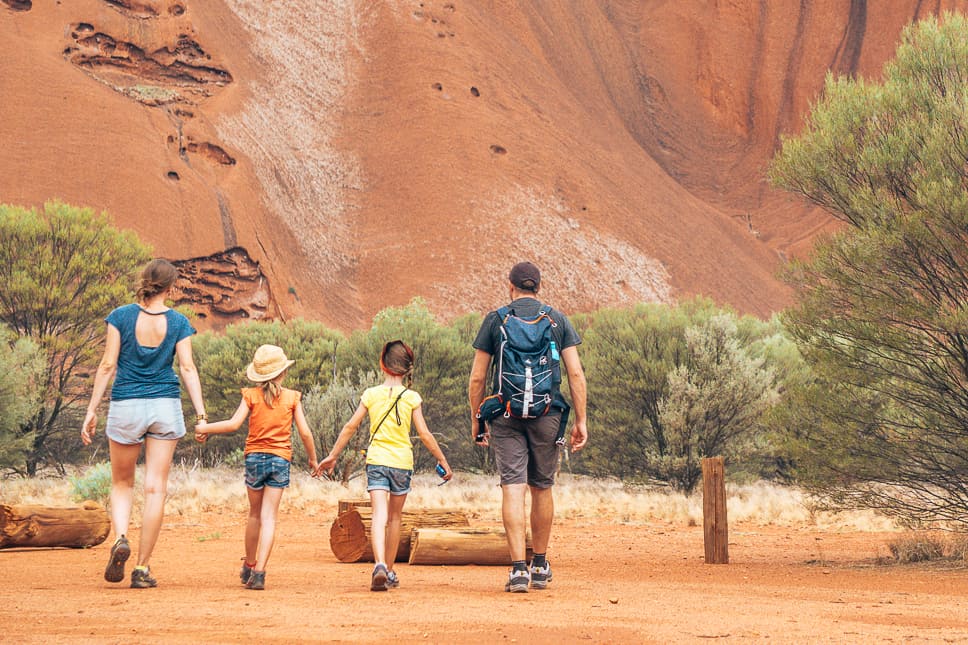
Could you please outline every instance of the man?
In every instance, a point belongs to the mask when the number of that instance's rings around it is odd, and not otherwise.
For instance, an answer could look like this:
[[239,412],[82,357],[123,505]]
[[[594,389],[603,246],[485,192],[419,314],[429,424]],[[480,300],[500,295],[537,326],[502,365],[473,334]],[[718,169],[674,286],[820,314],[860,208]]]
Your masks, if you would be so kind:
[[[551,580],[551,567],[546,557],[554,515],[553,485],[558,466],[559,430],[562,413],[561,407],[553,407],[543,416],[523,419],[501,413],[490,421],[488,433],[480,433],[477,411],[485,397],[489,367],[493,357],[501,352],[503,317],[496,311],[491,311],[485,318],[473,344],[476,351],[470,377],[468,393],[471,410],[471,433],[478,446],[492,446],[502,485],[502,513],[512,564],[505,590],[512,592],[527,592],[529,587],[543,590]],[[541,280],[539,269],[529,261],[514,265],[509,274],[510,314],[520,319],[535,320],[544,311],[551,319],[551,353],[560,360],[568,377],[574,420],[570,443],[572,452],[580,450],[587,442],[586,413],[586,383],[577,348],[582,341],[565,315],[543,305],[537,298]],[[531,493],[530,519],[533,545],[533,559],[529,567],[526,561],[526,527],[525,492],[528,487]]]

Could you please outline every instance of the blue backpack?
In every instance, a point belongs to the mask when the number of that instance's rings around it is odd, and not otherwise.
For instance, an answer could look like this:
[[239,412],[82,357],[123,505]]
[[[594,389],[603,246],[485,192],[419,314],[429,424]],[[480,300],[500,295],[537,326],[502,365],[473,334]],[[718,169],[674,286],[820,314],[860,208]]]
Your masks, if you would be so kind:
[[[543,416],[554,408],[562,411],[562,431],[567,421],[569,407],[559,393],[561,380],[559,351],[551,331],[558,325],[548,314],[549,308],[541,304],[538,315],[533,320],[517,317],[507,305],[496,310],[500,320],[501,341],[495,356],[493,387],[493,394],[483,400],[477,414],[483,430],[483,423],[501,415],[525,419]],[[560,431],[558,439],[562,443],[564,433]]]

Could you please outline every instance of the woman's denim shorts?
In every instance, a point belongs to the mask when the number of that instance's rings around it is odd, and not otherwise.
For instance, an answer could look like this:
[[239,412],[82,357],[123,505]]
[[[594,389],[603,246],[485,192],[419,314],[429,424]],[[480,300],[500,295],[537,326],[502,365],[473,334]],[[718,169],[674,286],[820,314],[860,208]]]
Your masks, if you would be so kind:
[[367,491],[376,490],[386,490],[392,495],[405,495],[409,493],[411,489],[412,470],[408,470],[385,466],[375,465],[366,465],[367,483]]
[[121,444],[134,445],[143,443],[146,436],[155,439],[178,441],[186,432],[182,410],[181,400],[177,398],[138,398],[135,399],[111,400],[107,417],[106,434],[109,439]]
[[266,486],[277,488],[287,488],[290,483],[290,462],[279,456],[267,453],[251,453],[245,456],[245,483],[248,488],[259,490]]

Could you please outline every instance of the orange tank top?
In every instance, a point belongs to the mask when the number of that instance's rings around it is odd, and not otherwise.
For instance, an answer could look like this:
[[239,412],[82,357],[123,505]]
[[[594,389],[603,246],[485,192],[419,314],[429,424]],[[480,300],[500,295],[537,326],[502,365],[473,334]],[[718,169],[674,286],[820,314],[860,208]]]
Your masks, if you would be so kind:
[[245,454],[256,453],[266,453],[280,456],[288,461],[292,461],[292,449],[291,434],[295,410],[301,399],[301,392],[283,388],[271,407],[265,401],[261,386],[242,389],[242,396],[250,411],[249,420],[249,429],[244,451]]

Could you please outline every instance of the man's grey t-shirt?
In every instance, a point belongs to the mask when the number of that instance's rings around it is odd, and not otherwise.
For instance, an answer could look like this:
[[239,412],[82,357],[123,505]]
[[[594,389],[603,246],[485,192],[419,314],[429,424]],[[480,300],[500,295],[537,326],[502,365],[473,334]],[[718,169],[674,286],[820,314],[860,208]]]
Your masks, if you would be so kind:
[[[473,348],[484,351],[493,356],[499,350],[501,339],[501,319],[496,311],[492,311],[487,314],[473,343]],[[552,336],[558,347],[562,349],[579,345],[582,341],[580,337],[568,319],[564,314],[545,305],[544,308],[555,324],[552,328]],[[515,299],[508,306],[512,314],[520,318],[529,319],[535,319],[542,307],[542,303],[537,299],[529,297]]]

